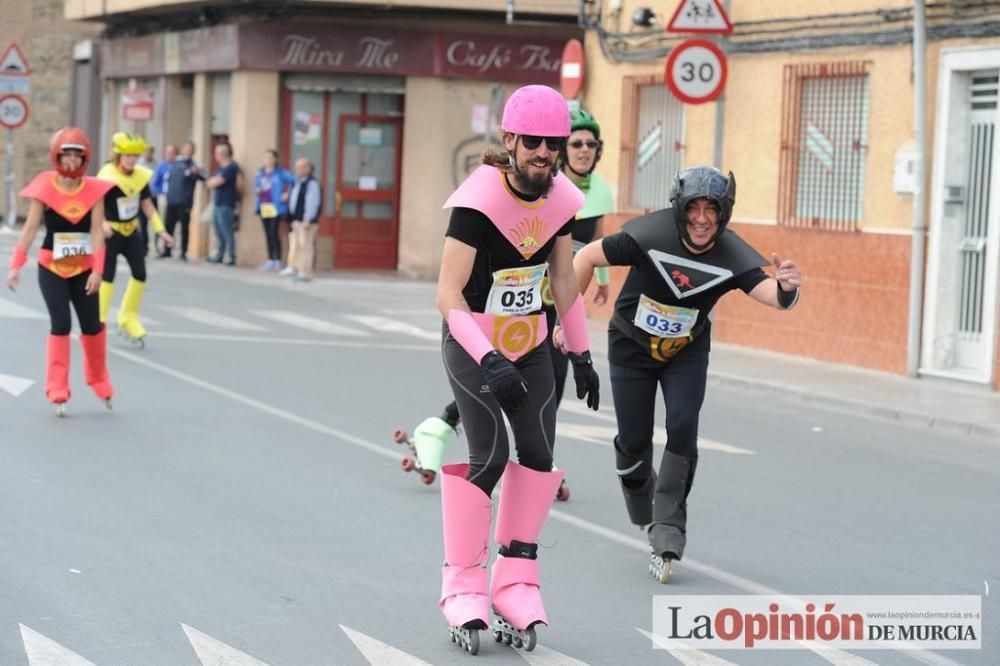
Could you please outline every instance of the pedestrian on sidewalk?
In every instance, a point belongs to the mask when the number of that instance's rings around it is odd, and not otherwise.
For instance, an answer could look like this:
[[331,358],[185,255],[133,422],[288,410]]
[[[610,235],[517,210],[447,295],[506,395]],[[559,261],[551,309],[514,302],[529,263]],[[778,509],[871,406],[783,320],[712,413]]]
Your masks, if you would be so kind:
[[[591,243],[577,254],[574,265],[581,292],[585,292],[596,268],[612,265],[631,266],[616,304],[609,329],[608,356],[618,431],[615,441],[616,467],[630,521],[646,530],[651,548],[650,572],[662,583],[668,582],[671,561],[682,559],[686,543],[686,502],[692,487],[698,457],[697,442],[699,414],[705,394],[711,335],[710,313],[716,302],[729,291],[739,289],[760,303],[787,311],[797,303],[802,277],[796,262],[773,255],[770,263],[727,226],[735,204],[735,179],[731,172],[727,178],[714,167],[698,166],[677,174],[670,197],[671,206],[628,222],[620,232]],[[656,392],[659,385],[665,402],[667,443],[657,475],[653,468],[653,430]],[[776,274],[770,279],[760,267],[772,263]]]
[[30,206],[23,229],[13,251],[7,278],[8,287],[13,291],[18,287],[20,271],[27,262],[27,254],[41,225],[45,224],[45,236],[38,257],[38,281],[50,318],[45,385],[45,394],[61,416],[70,397],[69,381],[71,316],[71,304],[76,313],[81,332],[84,378],[94,392],[110,409],[113,389],[106,365],[106,332],[99,316],[99,293],[105,248],[103,196],[114,187],[109,181],[85,176],[92,150],[90,140],[82,130],[68,126],[55,133],[50,142],[50,158],[56,170],[39,173],[19,195],[30,199]]
[[295,181],[289,197],[290,207],[289,213],[291,230],[289,238],[289,272],[281,271],[282,275],[291,275],[296,282],[304,282],[312,279],[315,256],[315,243],[322,204],[322,192],[318,181],[313,175],[313,166],[310,160],[300,157],[295,164]]
[[254,192],[257,197],[254,211],[260,218],[264,228],[267,246],[268,258],[258,269],[264,271],[277,271],[281,269],[281,244],[279,234],[279,224],[288,212],[289,189],[295,184],[295,177],[278,163],[278,151],[269,148],[265,153],[263,166],[257,171],[254,181]]
[[213,224],[216,235],[217,246],[214,254],[207,260],[211,263],[223,263],[224,255],[228,252],[229,258],[225,263],[230,266],[236,265],[236,248],[235,233],[237,225],[236,210],[243,188],[243,176],[239,166],[232,158],[232,147],[227,141],[215,145],[214,156],[219,168],[206,182],[207,186],[213,190]]
[[[167,193],[170,168],[178,153],[177,147],[173,144],[166,144],[164,151],[164,160],[155,167],[150,184],[150,190],[153,195],[155,204],[159,213],[166,223],[166,217]],[[157,248],[157,258],[170,257],[169,247]],[[173,233],[168,224],[167,229],[168,233]]]
[[[572,225],[585,197],[556,167],[558,155],[571,131],[566,99],[545,85],[519,87],[507,100],[502,117],[501,145],[488,148],[481,165],[459,187],[444,205],[452,210],[443,250],[436,303],[444,319],[443,358],[469,446],[469,462],[440,468],[445,552],[440,605],[455,640],[472,651],[478,648],[478,631],[487,627],[490,603],[497,617],[492,627],[509,642],[532,649],[535,641],[534,624],[548,624],[539,586],[537,542],[564,474],[553,470],[553,443],[555,436],[555,385],[541,292],[542,279],[548,269],[554,301],[565,326],[578,395],[597,410],[599,382],[591,363],[584,307],[572,270]],[[502,477],[495,536],[500,556],[494,561],[488,590],[485,565],[490,553],[491,492]],[[504,415],[513,430],[518,462],[511,461]]]
[[[186,262],[190,244],[190,222],[194,199],[195,188],[198,182],[206,179],[199,164],[194,161],[195,143],[188,141],[182,145],[180,153],[170,165],[167,184],[166,228],[169,234],[174,234],[175,228],[179,222],[183,240],[179,246],[181,260]],[[169,258],[172,249],[168,247],[164,251]]]

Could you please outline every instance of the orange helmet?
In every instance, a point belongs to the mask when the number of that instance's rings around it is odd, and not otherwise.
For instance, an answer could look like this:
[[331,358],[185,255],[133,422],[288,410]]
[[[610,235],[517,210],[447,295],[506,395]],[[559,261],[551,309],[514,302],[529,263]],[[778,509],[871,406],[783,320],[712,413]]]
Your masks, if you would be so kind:
[[[78,178],[85,175],[92,150],[91,142],[84,131],[75,127],[66,127],[57,131],[50,140],[50,158],[57,172],[61,175],[68,178]],[[72,170],[65,169],[60,163],[60,155],[67,150],[80,151],[82,159],[80,167]]]

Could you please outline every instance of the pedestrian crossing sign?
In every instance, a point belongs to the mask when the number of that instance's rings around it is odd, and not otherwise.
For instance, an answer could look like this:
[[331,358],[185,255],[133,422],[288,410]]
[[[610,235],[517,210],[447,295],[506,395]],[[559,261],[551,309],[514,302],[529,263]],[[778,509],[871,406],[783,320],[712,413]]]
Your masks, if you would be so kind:
[[31,74],[30,69],[19,47],[16,43],[11,43],[0,58],[0,75],[7,76],[27,76]]
[[718,0],[682,0],[667,27],[667,32],[684,33],[719,34],[729,34],[734,30],[726,12]]

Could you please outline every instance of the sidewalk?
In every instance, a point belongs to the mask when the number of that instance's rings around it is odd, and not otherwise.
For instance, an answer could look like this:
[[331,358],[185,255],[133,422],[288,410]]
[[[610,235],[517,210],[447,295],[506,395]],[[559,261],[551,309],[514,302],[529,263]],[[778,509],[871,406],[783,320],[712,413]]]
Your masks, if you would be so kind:
[[[759,350],[713,341],[709,370],[709,384],[791,396],[810,404],[944,430],[1000,439],[1000,393],[975,385],[932,378],[913,379],[909,377]],[[591,338],[596,356],[606,357],[606,323],[591,319]]]

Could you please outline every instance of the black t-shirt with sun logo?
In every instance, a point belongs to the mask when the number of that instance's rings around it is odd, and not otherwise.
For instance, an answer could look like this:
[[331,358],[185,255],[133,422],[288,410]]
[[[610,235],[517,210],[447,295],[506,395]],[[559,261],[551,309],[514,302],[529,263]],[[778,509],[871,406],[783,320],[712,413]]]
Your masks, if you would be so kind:
[[[570,219],[543,245],[526,260],[520,252],[484,213],[471,208],[455,207],[452,211],[446,235],[475,248],[477,252],[472,272],[462,294],[473,312],[483,312],[493,283],[493,272],[504,269],[535,266],[548,261],[557,237],[572,233],[574,220]],[[522,197],[526,202],[533,200]]]

